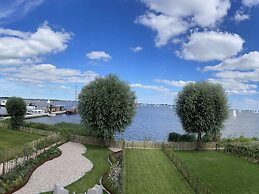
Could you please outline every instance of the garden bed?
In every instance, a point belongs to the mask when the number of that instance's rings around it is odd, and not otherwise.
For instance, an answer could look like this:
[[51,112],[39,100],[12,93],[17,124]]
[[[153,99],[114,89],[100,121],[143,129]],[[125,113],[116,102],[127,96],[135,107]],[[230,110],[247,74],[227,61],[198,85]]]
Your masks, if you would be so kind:
[[52,148],[43,153],[39,154],[35,159],[31,159],[27,161],[24,165],[21,165],[17,167],[8,173],[4,175],[0,176],[0,193],[3,194],[10,194],[18,190],[24,186],[28,181],[33,172],[40,166],[44,163],[57,157],[61,155],[61,151],[56,146]]
[[111,166],[108,172],[104,175],[102,179],[102,183],[106,190],[107,190],[112,194],[118,194],[123,193],[123,158],[124,156],[122,151],[117,151],[119,152],[115,152],[109,155],[109,160],[111,164]]

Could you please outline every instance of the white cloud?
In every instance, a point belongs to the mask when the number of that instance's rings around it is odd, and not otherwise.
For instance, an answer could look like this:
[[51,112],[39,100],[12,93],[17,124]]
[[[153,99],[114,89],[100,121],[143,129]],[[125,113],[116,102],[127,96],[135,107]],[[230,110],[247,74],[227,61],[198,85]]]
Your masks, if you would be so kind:
[[107,62],[108,61],[113,58],[107,53],[103,51],[92,51],[88,53],[86,53],[86,55],[87,57],[92,60],[102,60]]
[[176,36],[185,32],[189,28],[189,24],[184,21],[180,19],[165,15],[162,14],[158,15],[152,12],[149,12],[144,15],[137,17],[139,18],[135,21],[148,27],[157,32],[156,40],[155,40],[157,48],[158,47],[163,46],[167,44],[170,39]]
[[190,27],[197,26],[204,28],[205,27],[215,27],[227,14],[228,10],[230,7],[230,0],[209,0],[211,1],[203,0],[184,0],[180,1],[176,0],[141,0],[150,10],[137,18],[136,22],[144,25],[148,27],[157,32],[156,41],[156,46],[162,46],[166,44],[174,37],[186,32]]
[[249,20],[250,19],[250,15],[246,14],[242,11],[241,10],[237,10],[235,14],[234,19],[236,22],[240,22],[245,20]]
[[257,85],[253,84],[252,84],[241,82],[232,78],[224,78],[222,79],[209,79],[208,81],[212,82],[213,83],[218,83],[222,85],[222,86],[228,94],[248,95],[252,95],[257,93],[256,88],[257,90]]
[[251,7],[255,6],[259,4],[259,0],[242,0],[242,3],[244,6]]
[[250,70],[259,69],[259,53],[258,51],[254,51],[247,54],[245,54],[239,57],[227,59],[220,63],[220,64],[213,66],[206,66],[202,69],[205,71],[217,71],[236,70],[244,70],[242,71]]
[[203,68],[203,71],[216,71],[215,75],[216,79],[212,79],[214,82],[215,80],[220,83],[226,88],[229,93],[236,94],[257,94],[257,85],[255,84],[259,82],[259,52],[255,51],[244,55],[234,58],[227,59],[220,63],[220,64],[212,66],[207,66]]
[[[154,90],[160,92],[167,93],[171,93],[173,92],[169,89],[162,86],[158,86],[148,85],[138,84],[139,83],[135,84],[131,84],[129,85],[133,88],[139,88],[143,89]],[[173,93],[175,93],[174,91]]]
[[33,84],[41,84],[46,82],[55,83],[82,83],[86,84],[92,81],[98,76],[100,76],[96,73],[91,71],[82,72],[78,70],[65,68],[58,68],[55,66],[51,64],[39,64],[37,65],[26,65],[18,67],[6,68],[1,68],[0,71],[0,75],[2,75],[7,80],[12,81],[25,82],[29,82]]
[[16,20],[20,19],[40,5],[45,1],[43,0],[13,0],[9,1],[4,1],[0,2],[0,23],[13,21]]
[[239,35],[226,32],[204,31],[206,32],[195,32],[191,34],[187,43],[182,44],[182,50],[177,52],[178,55],[183,58],[189,60],[201,61],[202,62],[214,60],[222,60],[228,57],[234,56],[235,55],[242,50],[243,45],[244,41]]
[[67,48],[67,44],[71,37],[71,33],[63,32],[65,31],[56,32],[51,29],[45,22],[43,25],[38,28],[36,32],[33,33],[1,28],[0,31],[0,65],[13,65],[30,64],[41,61],[41,57],[46,54],[59,52],[64,50]]
[[183,87],[188,84],[191,83],[196,83],[193,81],[186,81],[178,80],[180,81],[172,80],[165,80],[155,79],[155,82],[162,83],[172,86],[177,87]]
[[143,49],[143,47],[137,46],[138,47],[134,47],[130,48],[132,51],[137,53],[138,52],[142,51]]

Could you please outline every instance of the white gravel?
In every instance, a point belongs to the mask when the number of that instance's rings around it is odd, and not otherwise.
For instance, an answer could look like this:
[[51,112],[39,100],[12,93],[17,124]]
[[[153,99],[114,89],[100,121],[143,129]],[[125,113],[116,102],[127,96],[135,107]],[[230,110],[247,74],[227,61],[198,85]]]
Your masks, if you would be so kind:
[[18,191],[13,194],[37,194],[43,192],[51,191],[54,189],[54,185],[56,184],[63,187],[68,185],[85,175],[85,173],[91,170],[93,166],[93,163],[81,154],[86,153],[86,149],[84,145],[78,143],[68,142],[59,147],[62,152],[61,156],[45,163],[41,166],[36,169],[25,186]]

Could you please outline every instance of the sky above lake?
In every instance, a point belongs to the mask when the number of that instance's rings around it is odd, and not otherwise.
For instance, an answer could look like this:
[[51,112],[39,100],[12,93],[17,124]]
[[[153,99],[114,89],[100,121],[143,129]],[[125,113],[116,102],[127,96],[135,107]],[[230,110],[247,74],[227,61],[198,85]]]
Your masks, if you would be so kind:
[[144,0],[18,0],[0,0],[0,96],[19,96],[27,98],[44,98],[73,100],[75,96],[76,84],[79,90],[97,77],[113,73],[129,83],[136,93],[138,102],[149,103],[162,103],[173,104],[178,92],[188,83],[207,80],[213,83],[221,83],[228,95],[230,107],[241,109],[259,109],[259,0]]

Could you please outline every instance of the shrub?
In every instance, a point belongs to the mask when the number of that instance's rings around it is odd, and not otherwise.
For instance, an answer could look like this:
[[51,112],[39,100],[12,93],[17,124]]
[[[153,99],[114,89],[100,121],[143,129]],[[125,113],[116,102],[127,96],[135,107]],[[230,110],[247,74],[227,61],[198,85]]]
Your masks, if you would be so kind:
[[6,107],[8,113],[11,117],[10,122],[11,128],[14,129],[18,130],[23,123],[25,114],[26,114],[26,105],[23,99],[18,97],[12,97],[7,100]]
[[196,141],[196,138],[194,134],[183,134],[183,135],[173,132],[171,133],[169,133],[168,140],[168,141],[179,142],[191,142]]
[[126,127],[132,122],[133,117],[135,114],[135,100],[136,98],[134,92],[130,91],[130,86],[125,82],[121,81],[117,76],[113,75],[108,75],[107,77],[101,78],[96,79],[88,85],[83,88],[79,96],[79,113],[81,117],[83,125],[90,130],[89,133],[99,138],[100,142],[103,143],[107,140],[111,140],[116,132],[123,132]]

